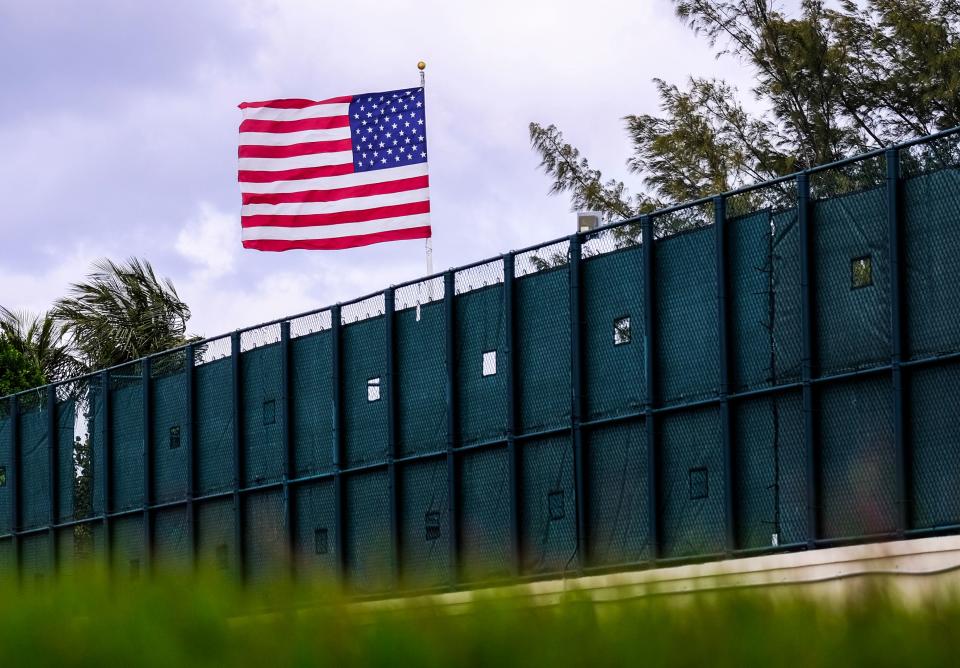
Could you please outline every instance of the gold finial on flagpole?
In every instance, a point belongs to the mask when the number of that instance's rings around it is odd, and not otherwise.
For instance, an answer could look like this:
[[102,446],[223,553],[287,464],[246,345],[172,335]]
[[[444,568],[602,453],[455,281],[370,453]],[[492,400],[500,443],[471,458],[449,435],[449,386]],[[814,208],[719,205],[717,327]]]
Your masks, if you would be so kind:
[[417,63],[418,70],[420,71],[420,84],[423,88],[425,84],[425,73],[426,63],[422,60]]

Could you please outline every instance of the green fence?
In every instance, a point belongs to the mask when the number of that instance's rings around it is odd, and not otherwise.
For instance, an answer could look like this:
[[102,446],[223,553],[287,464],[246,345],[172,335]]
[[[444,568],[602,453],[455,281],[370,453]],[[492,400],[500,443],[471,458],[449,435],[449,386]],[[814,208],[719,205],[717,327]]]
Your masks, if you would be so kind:
[[960,223],[960,135],[954,131],[492,259],[319,311],[233,333],[106,371],[0,400],[0,561],[28,581],[71,570],[82,560],[103,559],[121,574],[207,562],[254,581],[281,576],[339,578],[361,593],[458,587],[484,581],[593,571],[960,531]]

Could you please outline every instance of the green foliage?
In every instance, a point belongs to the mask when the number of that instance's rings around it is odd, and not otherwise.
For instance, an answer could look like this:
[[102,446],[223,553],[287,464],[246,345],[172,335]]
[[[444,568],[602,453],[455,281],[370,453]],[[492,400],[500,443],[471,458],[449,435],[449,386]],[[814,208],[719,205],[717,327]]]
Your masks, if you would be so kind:
[[306,583],[246,592],[214,578],[171,577],[134,581],[98,576],[53,583],[26,580],[24,589],[0,591],[0,643],[9,664],[24,668],[39,666],[387,666],[504,666],[709,666],[717,668],[751,666],[952,666],[960,647],[955,629],[960,621],[960,604],[948,595],[908,606],[881,592],[868,592],[848,599],[805,599],[781,588],[774,591],[706,594],[593,603],[572,596],[556,606],[488,595],[450,607],[426,601],[349,604]]
[[[684,89],[656,78],[661,114],[631,115],[624,118],[632,150],[627,167],[641,177],[647,192],[631,196],[622,182],[604,180],[554,126],[530,125],[530,137],[545,172],[553,179],[551,193],[569,193],[574,207],[604,210],[609,220],[629,218],[659,206],[675,204],[787,174],[909,138],[960,125],[960,4],[955,0],[844,0],[831,9],[821,0],[803,0],[794,16],[788,15],[772,0],[674,0],[677,15],[716,49],[718,57],[729,57],[749,69],[756,82],[751,92],[764,108],[760,115],[746,111],[735,89],[720,79],[691,78]],[[789,203],[789,193],[773,188],[759,195],[758,205],[780,206]]]
[[120,264],[107,260],[98,261],[86,282],[72,284],[69,295],[55,302],[52,314],[62,325],[65,333],[69,336],[77,358],[87,372],[125,363],[187,343],[186,322],[190,316],[190,309],[179,297],[171,280],[158,278],[149,262],[134,258]]
[[66,379],[79,374],[81,370],[70,351],[61,326],[49,313],[40,316],[26,312],[13,312],[0,305],[0,335],[10,343],[17,352],[31,360],[31,363],[39,368],[46,382],[54,382]]
[[4,337],[0,334],[0,397],[32,388],[44,384],[44,375],[35,360],[19,351]]

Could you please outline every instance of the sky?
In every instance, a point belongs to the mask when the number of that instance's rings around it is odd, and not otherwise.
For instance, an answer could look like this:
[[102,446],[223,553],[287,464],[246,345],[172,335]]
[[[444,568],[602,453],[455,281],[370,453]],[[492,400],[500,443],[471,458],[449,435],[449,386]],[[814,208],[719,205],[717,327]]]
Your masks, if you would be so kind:
[[209,336],[356,297],[426,273],[423,241],[405,241],[348,250],[266,253],[241,249],[240,194],[236,181],[239,102],[286,97],[323,98],[418,85],[417,61],[425,60],[434,268],[438,271],[572,233],[576,225],[566,197],[548,195],[549,183],[529,145],[528,122],[553,123],[607,176],[622,178],[635,189],[642,184],[625,170],[629,149],[622,119],[627,114],[657,112],[653,77],[680,84],[689,76],[724,77],[746,94],[751,84],[747,71],[729,58],[719,59],[675,16],[670,0],[572,2],[565,0],[486,0],[482,2],[359,0],[340,2],[320,0],[166,0],[159,2],[108,0],[0,0],[0,201],[0,305],[42,313],[100,258],[144,257],[173,282],[192,310],[189,333]]

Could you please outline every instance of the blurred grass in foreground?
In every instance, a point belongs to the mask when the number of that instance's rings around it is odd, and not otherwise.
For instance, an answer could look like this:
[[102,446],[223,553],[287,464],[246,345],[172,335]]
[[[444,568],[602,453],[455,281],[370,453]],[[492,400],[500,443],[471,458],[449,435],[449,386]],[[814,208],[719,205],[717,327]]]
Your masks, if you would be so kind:
[[[960,598],[946,595],[920,605],[904,606],[880,589],[867,590],[840,603],[838,599],[807,599],[778,590],[694,595],[681,598],[662,597],[598,604],[572,599],[558,606],[543,606],[491,596],[466,608],[421,605],[397,611],[339,601],[328,592],[284,585],[245,591],[218,577],[159,577],[151,581],[110,581],[99,573],[55,583],[28,583],[21,589],[0,585],[0,666],[253,666],[271,668],[282,666],[528,666],[742,666],[779,665],[818,666],[954,666],[960,653]],[[325,603],[304,607],[304,601],[323,599]]]

